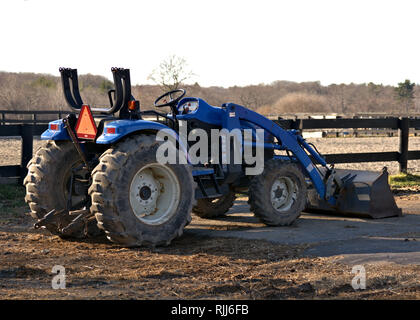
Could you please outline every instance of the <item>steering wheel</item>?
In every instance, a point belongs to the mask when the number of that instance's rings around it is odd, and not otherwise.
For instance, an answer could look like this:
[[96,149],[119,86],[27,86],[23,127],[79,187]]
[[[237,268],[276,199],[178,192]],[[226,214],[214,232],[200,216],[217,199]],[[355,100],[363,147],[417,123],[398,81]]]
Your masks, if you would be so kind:
[[[167,92],[156,99],[154,103],[154,106],[159,108],[161,107],[170,106],[171,108],[175,108],[180,99],[184,97],[186,93],[186,90],[182,89],[178,89]],[[179,96],[174,98],[174,94],[176,96],[177,93],[179,93]],[[162,103],[159,102],[162,100]]]

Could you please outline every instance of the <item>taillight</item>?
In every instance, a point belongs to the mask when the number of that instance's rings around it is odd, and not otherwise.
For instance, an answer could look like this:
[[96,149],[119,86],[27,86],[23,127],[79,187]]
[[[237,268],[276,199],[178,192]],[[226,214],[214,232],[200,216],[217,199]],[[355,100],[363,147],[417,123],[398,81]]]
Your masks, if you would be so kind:
[[116,128],[112,127],[108,127],[107,129],[106,127],[106,133],[109,134],[115,134],[116,132]]
[[139,101],[137,100],[131,100],[129,101],[128,102],[128,108],[130,111],[134,111],[138,109],[139,107]]
[[58,131],[58,124],[50,124],[50,130],[57,131]]

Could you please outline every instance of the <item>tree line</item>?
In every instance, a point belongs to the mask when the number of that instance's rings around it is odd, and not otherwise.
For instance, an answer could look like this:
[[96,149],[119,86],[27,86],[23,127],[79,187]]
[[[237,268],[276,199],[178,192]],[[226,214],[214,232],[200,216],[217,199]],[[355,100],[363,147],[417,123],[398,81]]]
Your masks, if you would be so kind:
[[[367,113],[411,114],[420,113],[420,88],[409,80],[405,80],[396,86],[392,86],[372,83],[354,84],[339,84],[323,85],[319,82],[306,82],[276,81],[269,84],[262,84],[245,86],[219,87],[202,87],[198,83],[187,85],[179,84],[188,91],[186,95],[200,97],[216,107],[226,102],[232,102],[243,105],[249,108],[266,115],[275,115],[299,113],[333,113],[344,114]],[[63,96],[60,77],[45,74],[0,72],[0,109],[13,110],[68,110]],[[87,74],[79,76],[80,91],[84,102],[94,106],[108,106],[107,91],[113,88],[113,83],[108,79],[102,76]],[[155,85],[132,85],[132,94],[140,101],[142,110],[152,109],[154,100],[169,87],[157,84]]]

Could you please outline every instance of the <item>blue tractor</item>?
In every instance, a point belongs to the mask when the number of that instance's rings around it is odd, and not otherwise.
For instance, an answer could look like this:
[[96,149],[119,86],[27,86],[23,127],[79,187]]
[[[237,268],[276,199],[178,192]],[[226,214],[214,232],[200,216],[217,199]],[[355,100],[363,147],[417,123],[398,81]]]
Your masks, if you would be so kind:
[[[251,110],[233,103],[226,103],[219,107],[212,106],[200,98],[185,97],[185,90],[179,89],[168,92],[157,98],[154,104],[156,108],[169,107],[171,112],[160,112],[156,110],[140,111],[140,102],[132,96],[129,69],[111,68],[115,87],[108,92],[110,106],[105,108],[91,108],[83,103],[78,86],[77,69],[60,68],[64,96],[73,112],[63,119],[50,122],[49,127],[40,137],[47,143],[38,150],[28,165],[28,173],[24,181],[27,202],[36,221],[35,228],[45,228],[62,238],[82,238],[105,233],[108,239],[125,246],[166,245],[182,234],[185,227],[191,220],[191,211],[202,218],[212,218],[225,214],[233,204],[238,194],[247,194],[251,212],[265,224],[275,226],[286,226],[294,222],[304,210],[317,210],[370,216],[374,218],[401,215],[401,211],[396,205],[387,181],[387,172],[378,173],[334,169],[334,165],[328,165],[315,147],[307,143],[297,131],[284,129],[274,122]],[[182,131],[188,136],[199,130],[209,135],[223,131],[228,134],[216,136],[216,141],[205,142],[211,152],[199,152],[200,161],[192,161],[189,150],[193,148],[191,141],[183,139]],[[245,172],[253,166],[245,157],[246,146],[254,154],[262,155],[263,165],[260,171],[251,175]],[[173,151],[179,152],[175,163],[157,161],[157,154],[167,155]],[[230,147],[229,140],[240,141],[239,147]],[[161,153],[163,144],[172,146]],[[158,138],[163,131],[166,138]],[[251,132],[245,140],[245,131]]]

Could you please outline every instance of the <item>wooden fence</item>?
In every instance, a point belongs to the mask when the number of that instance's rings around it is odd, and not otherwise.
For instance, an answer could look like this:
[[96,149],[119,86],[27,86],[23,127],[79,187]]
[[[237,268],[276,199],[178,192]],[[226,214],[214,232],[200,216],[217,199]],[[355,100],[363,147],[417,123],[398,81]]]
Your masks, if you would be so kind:
[[372,119],[298,119],[292,120],[278,119],[276,122],[284,128],[301,130],[308,129],[375,129],[382,128],[398,130],[399,136],[399,150],[392,152],[351,153],[343,154],[325,154],[323,155],[328,163],[345,163],[368,162],[391,161],[398,161],[400,172],[407,172],[407,160],[413,160],[420,159],[420,151],[408,151],[409,133],[410,128],[416,128],[420,127],[420,119],[400,118],[392,117],[394,118]]
[[[325,154],[323,155],[328,163],[346,163],[367,162],[390,161],[398,161],[401,172],[406,172],[408,160],[420,159],[420,151],[408,151],[409,133],[410,128],[420,128],[420,119],[416,118],[403,118],[391,117],[393,118],[361,119],[281,119],[275,120],[279,125],[286,129],[295,129],[299,130],[314,129],[376,129],[380,128],[398,130],[399,136],[399,150],[391,152],[354,153],[340,154]],[[52,120],[60,118],[68,112],[62,111],[4,111],[0,110],[1,118],[0,123],[0,136],[5,137],[21,136],[21,157],[20,165],[14,165],[0,166],[0,177],[3,183],[5,178],[11,178],[11,181],[17,181],[21,182],[27,172],[26,165],[32,157],[33,149],[33,140],[34,136],[38,136],[47,129],[47,123]],[[16,119],[16,116],[25,116],[25,119]],[[8,119],[7,115],[14,115],[14,119]],[[45,116],[44,120],[39,118],[40,115]]]
[[20,111],[4,110],[0,110],[0,125],[13,124],[48,124],[49,121],[62,118],[64,114],[65,115],[69,113],[68,111],[55,110],[37,111]]
[[21,154],[20,165],[12,165],[0,166],[0,178],[2,183],[13,182],[20,181],[21,183],[27,172],[26,166],[29,161],[32,157],[33,149],[33,137],[41,135],[43,131],[47,130],[48,125],[44,124],[44,125],[39,124],[35,125],[29,124],[21,124],[17,125],[0,125],[0,137],[12,137],[21,136]]

